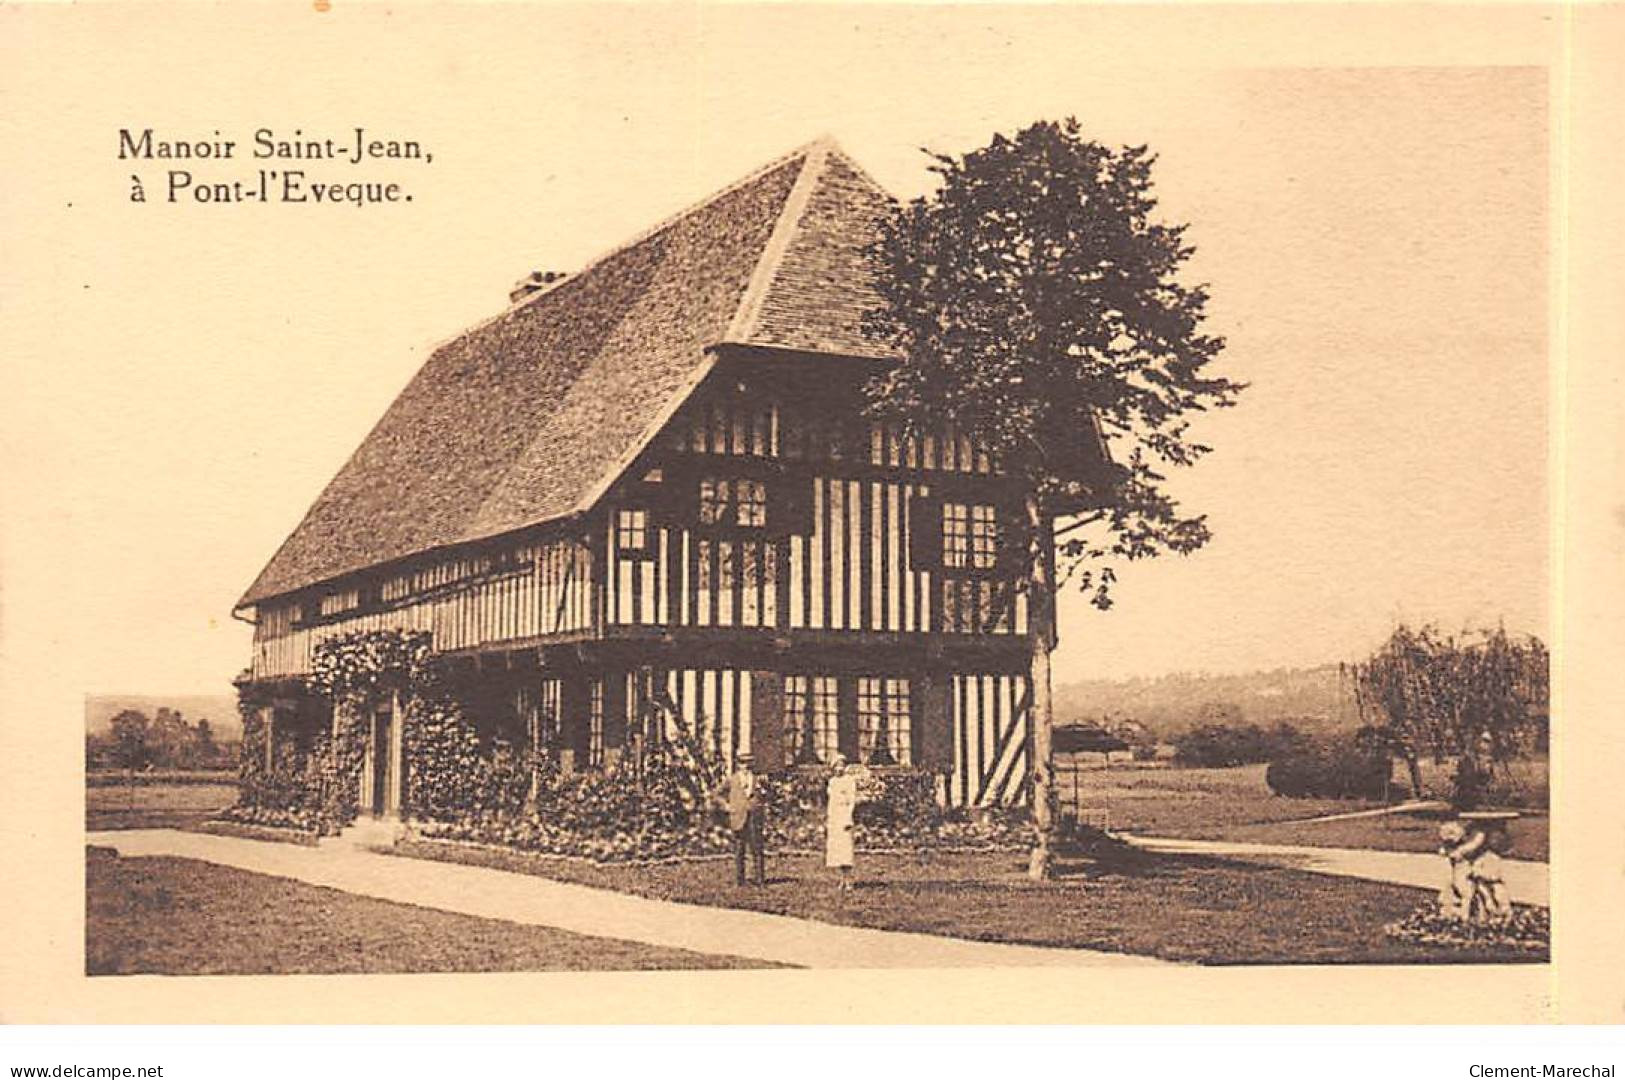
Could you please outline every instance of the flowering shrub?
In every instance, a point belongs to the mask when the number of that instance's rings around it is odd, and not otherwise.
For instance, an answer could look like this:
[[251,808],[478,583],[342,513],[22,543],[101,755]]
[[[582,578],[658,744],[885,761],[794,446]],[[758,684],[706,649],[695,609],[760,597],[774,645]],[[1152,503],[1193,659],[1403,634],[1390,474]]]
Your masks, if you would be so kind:
[[476,770],[481,759],[480,741],[474,726],[455,702],[445,699],[417,697],[407,701],[402,736],[407,768],[406,788],[403,802],[411,814],[430,818],[445,819],[475,808]]
[[[668,739],[643,751],[627,750],[603,770],[565,775],[546,751],[522,750],[502,741],[485,742],[464,707],[435,679],[429,635],[391,630],[347,634],[316,645],[308,687],[335,705],[336,729],[303,749],[279,743],[270,769],[263,760],[263,729],[246,685],[242,705],[245,733],[239,805],[224,816],[242,823],[335,832],[356,817],[368,718],[379,705],[399,695],[406,774],[401,807],[425,837],[470,841],[604,861],[657,860],[728,852],[732,840],[716,807],[728,767],[721,754],[673,710],[660,710]],[[864,785],[855,817],[856,843],[869,850],[926,847],[1021,847],[1026,843],[1025,811],[996,811],[970,817],[945,813],[935,802],[936,777],[901,769],[876,770]],[[819,850],[823,848],[828,767],[811,767],[760,778],[766,845],[776,850]]]
[[351,700],[379,701],[396,692],[421,693],[433,684],[431,635],[425,632],[393,630],[375,630],[346,634],[317,643],[312,653],[312,670],[308,680],[310,687],[332,703]]
[[316,834],[323,831],[321,817],[315,810],[296,808],[279,808],[239,804],[225,810],[219,815],[221,819],[238,823]]
[[1547,908],[1515,905],[1511,914],[1504,918],[1479,921],[1462,920],[1443,915],[1435,904],[1429,903],[1421,906],[1404,919],[1383,927],[1388,936],[1405,941],[1462,948],[1478,946],[1501,946],[1543,953],[1550,948],[1550,914]]
[[269,768],[264,757],[264,727],[260,715],[264,691],[244,685],[238,703],[245,733],[239,762],[239,804],[227,819],[276,826],[278,815],[292,814],[327,833],[337,832],[356,817],[366,741],[365,717],[384,696],[396,693],[411,695],[432,684],[428,635],[396,631],[374,631],[346,635],[317,644],[313,653],[311,675],[304,686],[334,705],[335,725],[302,748],[292,740],[276,739]]
[[[1025,807],[1001,807],[985,808],[974,816],[961,809],[946,814],[931,834],[930,843],[939,848],[950,850],[985,850],[1018,851],[1031,847],[1033,840],[1033,826],[1030,813]],[[902,846],[895,841],[891,846]]]
[[[564,775],[549,765],[543,770],[534,805],[526,810],[512,792],[417,825],[424,838],[465,841],[604,862],[646,862],[724,854],[731,850],[731,836],[713,802],[722,768],[703,748],[665,744],[638,756],[627,755],[605,770]],[[926,849],[1021,849],[1030,842],[1030,821],[1025,809],[1005,808],[979,812],[974,818],[962,811],[947,813],[936,805],[934,776],[901,770],[876,773],[856,816],[856,842],[865,850]],[[824,843],[826,788],[832,771],[822,766],[759,777],[766,847],[778,851],[820,851]]]
[[[506,768],[495,759],[503,753],[516,762],[523,758],[505,750],[483,760],[493,778],[490,790],[498,795],[468,812],[420,824],[419,833],[426,837],[496,844],[543,853],[587,858],[602,862],[649,861],[729,851],[731,834],[711,812],[707,788],[686,759],[661,747],[640,759],[627,755],[605,770],[564,775],[547,763],[542,764],[534,808],[527,812],[514,806],[526,801],[517,784],[508,785]],[[528,767],[521,772],[528,788]]]

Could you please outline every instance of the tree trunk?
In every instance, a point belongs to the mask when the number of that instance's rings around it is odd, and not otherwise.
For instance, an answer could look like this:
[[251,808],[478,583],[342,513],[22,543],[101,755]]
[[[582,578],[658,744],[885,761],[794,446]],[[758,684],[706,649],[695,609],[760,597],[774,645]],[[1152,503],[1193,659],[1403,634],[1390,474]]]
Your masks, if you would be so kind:
[[1405,758],[1412,787],[1412,798],[1418,800],[1423,799],[1422,779],[1418,755],[1414,754],[1407,754]]
[[1032,781],[1031,787],[1035,840],[1029,863],[1029,877],[1040,880],[1051,877],[1053,869],[1055,791],[1052,742],[1053,714],[1050,655],[1054,642],[1054,591],[1049,523],[1043,515],[1035,494],[1027,495],[1026,512],[1030,538],[1029,581],[1030,710],[1032,739],[1029,749]]

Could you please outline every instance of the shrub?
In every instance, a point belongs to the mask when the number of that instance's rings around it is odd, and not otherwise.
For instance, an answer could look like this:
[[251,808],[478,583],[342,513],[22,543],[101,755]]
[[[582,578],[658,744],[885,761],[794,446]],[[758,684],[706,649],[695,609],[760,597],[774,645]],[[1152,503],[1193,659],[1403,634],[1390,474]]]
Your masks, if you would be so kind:
[[1350,738],[1332,738],[1315,741],[1302,741],[1288,747],[1270,762],[1265,778],[1270,789],[1277,794],[1293,797],[1351,798],[1381,798],[1389,791],[1390,761],[1384,753],[1360,745]]
[[[490,777],[489,767],[483,769],[478,731],[457,703],[446,698],[418,697],[407,702],[403,739],[407,765],[405,804],[410,813],[432,819],[446,819],[480,808],[481,771]],[[501,783],[491,783],[493,795]]]
[[[731,836],[711,800],[719,764],[694,755],[693,748],[666,746],[653,748],[639,759],[628,754],[605,770],[564,775],[548,768],[532,809],[513,809],[515,787],[501,788],[506,805],[478,804],[418,824],[419,833],[428,838],[471,841],[603,862],[649,861],[720,854],[731,850]],[[856,843],[866,850],[905,848],[1021,848],[1031,841],[1030,817],[1024,808],[1000,808],[969,815],[962,811],[947,814],[935,803],[936,776],[907,770],[876,773],[873,797],[859,804],[855,822]],[[818,766],[761,777],[766,846],[774,850],[820,850],[824,842],[825,793],[830,771]]]
[[1175,758],[1181,764],[1196,767],[1227,767],[1261,763],[1269,760],[1289,747],[1299,744],[1303,738],[1289,725],[1283,724],[1272,730],[1267,730],[1255,724],[1238,725],[1207,724],[1196,728],[1179,738]]

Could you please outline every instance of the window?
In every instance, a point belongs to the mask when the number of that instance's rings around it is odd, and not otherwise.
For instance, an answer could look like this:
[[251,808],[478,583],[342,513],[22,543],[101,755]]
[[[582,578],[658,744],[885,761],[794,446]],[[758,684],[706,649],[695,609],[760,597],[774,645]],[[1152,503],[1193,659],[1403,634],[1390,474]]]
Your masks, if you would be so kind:
[[704,525],[761,528],[767,524],[767,496],[765,483],[759,480],[745,478],[731,479],[705,478],[700,483],[700,523]]
[[357,609],[360,605],[360,593],[358,589],[352,588],[329,593],[321,597],[319,608],[319,613],[323,616],[333,616]]
[[617,547],[622,557],[632,557],[652,554],[652,546],[649,534],[649,516],[647,510],[640,508],[624,508],[617,511],[616,528]]
[[736,523],[741,526],[758,528],[766,526],[766,515],[767,500],[765,484],[757,480],[740,479],[735,481],[736,503]]
[[838,750],[838,705],[837,682],[833,676],[809,676],[789,675],[784,680],[784,731],[789,735],[785,743],[787,765],[792,765],[831,761]]
[[943,565],[951,569],[988,570],[995,566],[997,549],[997,528],[995,507],[989,504],[973,504],[946,502],[942,506],[943,540]]
[[858,680],[858,746],[860,759],[866,763],[880,765],[907,765],[911,763],[910,716],[910,680],[901,678],[863,677]]
[[605,750],[604,705],[604,685],[602,680],[595,679],[590,683],[589,694],[588,767],[596,769],[604,765]]

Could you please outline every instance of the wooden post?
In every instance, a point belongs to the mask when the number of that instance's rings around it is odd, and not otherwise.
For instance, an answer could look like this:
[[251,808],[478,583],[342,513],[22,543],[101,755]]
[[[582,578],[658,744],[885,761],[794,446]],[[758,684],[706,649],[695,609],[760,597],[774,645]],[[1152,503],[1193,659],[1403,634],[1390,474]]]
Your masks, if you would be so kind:
[[532,676],[530,692],[526,697],[527,744],[529,783],[525,807],[527,813],[534,812],[539,798],[541,777],[540,767],[541,739],[541,712],[543,705],[541,687],[538,680]]
[[264,767],[268,774],[274,769],[274,734],[276,710],[273,706],[262,706],[260,711],[264,733]]
[[365,741],[359,782],[358,805],[358,815],[374,816],[376,812],[373,799],[375,789],[376,771],[380,766],[377,742],[377,706],[369,700],[361,715],[365,726]]
[[404,730],[404,714],[401,706],[400,695],[397,690],[391,697],[390,745],[388,752],[389,772],[386,790],[386,813],[395,816],[400,816],[403,798]]

